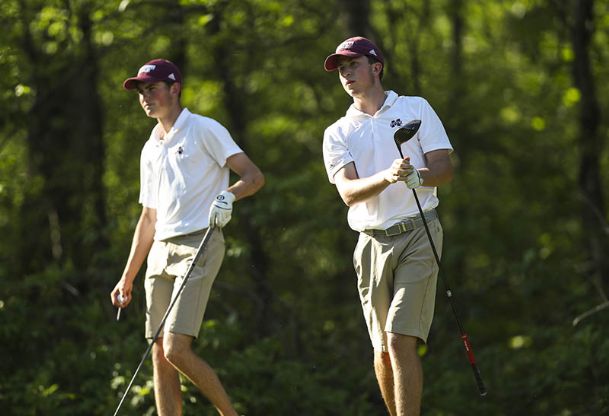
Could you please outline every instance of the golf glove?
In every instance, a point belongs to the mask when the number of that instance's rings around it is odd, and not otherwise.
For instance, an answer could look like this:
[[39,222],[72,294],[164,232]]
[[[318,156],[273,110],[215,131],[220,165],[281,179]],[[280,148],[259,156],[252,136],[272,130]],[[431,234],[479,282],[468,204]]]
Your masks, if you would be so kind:
[[418,170],[417,169],[413,169],[413,170],[408,176],[406,180],[406,185],[407,183],[408,188],[413,189],[418,187],[422,185],[423,184],[423,180]]
[[215,199],[210,208],[209,217],[209,225],[221,228],[225,226],[230,221],[232,214],[232,204],[235,199],[235,195],[232,193],[227,191],[223,191],[217,195]]

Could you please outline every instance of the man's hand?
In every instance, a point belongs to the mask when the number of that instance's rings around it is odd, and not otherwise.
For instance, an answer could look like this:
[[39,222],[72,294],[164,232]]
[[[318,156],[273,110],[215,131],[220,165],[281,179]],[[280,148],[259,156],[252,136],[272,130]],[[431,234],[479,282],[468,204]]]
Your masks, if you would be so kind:
[[226,191],[222,191],[215,199],[210,208],[209,217],[209,225],[213,227],[217,227],[221,228],[225,226],[230,220],[232,215],[232,204],[235,199],[235,195],[233,193]]
[[412,173],[417,170],[410,164],[409,156],[403,159],[398,159],[394,160],[391,166],[385,172],[384,179],[391,184],[401,181],[406,182]]
[[405,157],[404,159],[398,159],[394,160],[390,168],[385,171],[384,179],[391,184],[401,181],[405,182],[409,189],[413,189],[422,186],[423,180],[418,170],[411,165],[409,157]]
[[111,301],[114,306],[120,308],[125,308],[129,304],[131,300],[132,284],[125,279],[121,278],[111,293]]

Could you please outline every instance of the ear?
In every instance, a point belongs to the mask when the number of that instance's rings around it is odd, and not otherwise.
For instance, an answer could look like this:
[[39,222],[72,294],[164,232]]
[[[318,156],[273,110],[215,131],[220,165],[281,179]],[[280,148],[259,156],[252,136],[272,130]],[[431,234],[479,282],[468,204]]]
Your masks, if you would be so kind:
[[181,91],[181,83],[177,82],[175,82],[171,85],[170,89],[170,92],[173,94],[178,95]]

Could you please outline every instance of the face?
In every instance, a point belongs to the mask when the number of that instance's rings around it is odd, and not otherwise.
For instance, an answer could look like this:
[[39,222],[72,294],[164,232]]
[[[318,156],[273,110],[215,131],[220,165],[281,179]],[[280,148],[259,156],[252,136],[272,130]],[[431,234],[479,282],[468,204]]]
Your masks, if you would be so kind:
[[356,96],[366,92],[378,82],[378,72],[374,75],[376,70],[380,72],[381,64],[379,63],[370,64],[367,56],[362,56],[355,58],[341,57],[339,61],[338,70],[340,80],[343,87],[350,96]]
[[162,118],[170,112],[178,102],[179,84],[175,83],[170,86],[163,82],[158,82],[154,83],[139,83],[137,87],[139,94],[139,101],[147,116],[153,118]]

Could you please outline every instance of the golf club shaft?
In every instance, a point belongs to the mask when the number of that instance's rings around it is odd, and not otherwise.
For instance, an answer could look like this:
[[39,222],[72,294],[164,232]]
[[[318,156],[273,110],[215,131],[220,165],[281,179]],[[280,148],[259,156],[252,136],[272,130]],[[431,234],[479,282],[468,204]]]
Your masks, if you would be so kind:
[[182,282],[176,294],[173,298],[165,313],[157,330],[152,340],[149,344],[140,361],[127,387],[123,394],[119,403],[113,415],[117,416],[124,401],[133,384],[136,377],[148,356],[149,355],[154,344],[157,340],[172,309],[184,288],[193,270],[205,249],[214,231],[215,227],[209,227],[206,232],[185,274]]
[[[452,292],[446,281],[439,271],[440,279],[442,282],[454,317],[457,324],[464,347],[476,381],[480,396],[484,397],[487,393],[486,387],[483,381],[479,370],[477,366],[470,340],[459,319],[452,299]],[[439,270],[440,268],[441,262],[434,243],[421,205],[417,193],[415,189],[412,189],[413,195],[427,235]],[[396,142],[399,153],[403,160],[404,156],[400,144]]]
[[[441,283],[443,283],[448,300],[460,333],[461,338],[476,381],[480,396],[486,396],[487,390],[477,366],[470,340],[459,319],[452,299],[452,292],[446,281],[439,272]],[[415,189],[412,189],[413,194],[420,214],[423,221],[423,224],[439,269],[440,269],[441,262],[434,243],[417,194]]]

